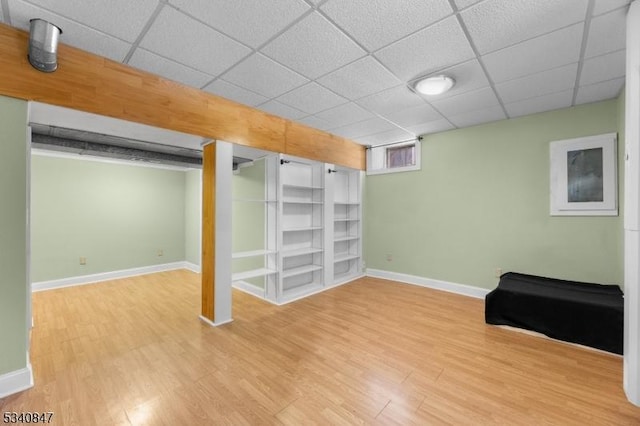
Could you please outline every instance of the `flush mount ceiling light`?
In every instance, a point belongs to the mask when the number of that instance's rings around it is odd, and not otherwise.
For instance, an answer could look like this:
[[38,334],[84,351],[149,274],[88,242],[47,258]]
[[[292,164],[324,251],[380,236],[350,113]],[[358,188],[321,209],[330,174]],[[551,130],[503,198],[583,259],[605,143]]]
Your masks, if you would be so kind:
[[434,76],[428,77],[418,81],[415,86],[415,89],[420,93],[427,95],[438,95],[446,92],[452,88],[455,84],[455,80],[449,76],[443,75],[438,75]]

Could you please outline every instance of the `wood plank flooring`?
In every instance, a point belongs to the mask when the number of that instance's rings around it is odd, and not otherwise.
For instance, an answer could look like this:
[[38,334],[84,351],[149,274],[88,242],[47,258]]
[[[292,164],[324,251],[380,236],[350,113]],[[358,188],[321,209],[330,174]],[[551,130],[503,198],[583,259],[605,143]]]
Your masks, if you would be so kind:
[[36,383],[33,389],[0,400],[0,411],[54,411],[53,425],[116,425],[141,424],[192,425],[207,424],[252,425],[271,424],[304,425],[348,424],[561,425],[640,425],[640,409],[627,402],[622,389],[622,358],[487,325],[483,318],[484,301],[379,279],[366,278],[280,308],[234,290],[233,323],[215,329],[198,320],[200,305],[200,276],[187,271],[174,271],[90,285],[36,293],[33,298],[35,326],[32,332],[32,361]]

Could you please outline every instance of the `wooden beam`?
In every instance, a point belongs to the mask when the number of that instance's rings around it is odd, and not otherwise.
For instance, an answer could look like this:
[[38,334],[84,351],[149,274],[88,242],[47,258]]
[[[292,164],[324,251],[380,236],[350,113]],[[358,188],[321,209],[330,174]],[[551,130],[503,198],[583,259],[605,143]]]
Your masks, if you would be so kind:
[[310,159],[332,163],[354,168],[364,169],[365,148],[353,142],[249,107],[157,76],[60,43],[58,51],[59,68],[55,73],[45,73],[35,70],[27,61],[28,33],[0,23],[0,94],[27,100],[32,100],[201,136],[271,151],[303,156]]
[[216,201],[215,197],[216,181],[216,147],[215,143],[211,143],[203,147],[202,199],[202,248],[201,271],[201,316],[215,323],[215,230],[216,232],[215,219]]
[[327,133],[304,125],[296,122],[289,121],[287,124],[285,138],[285,153],[292,155],[311,159],[322,158],[324,162],[340,165],[350,164],[349,167],[361,170],[365,170],[365,157],[363,147],[358,144],[359,149],[353,149],[354,143],[344,138]]

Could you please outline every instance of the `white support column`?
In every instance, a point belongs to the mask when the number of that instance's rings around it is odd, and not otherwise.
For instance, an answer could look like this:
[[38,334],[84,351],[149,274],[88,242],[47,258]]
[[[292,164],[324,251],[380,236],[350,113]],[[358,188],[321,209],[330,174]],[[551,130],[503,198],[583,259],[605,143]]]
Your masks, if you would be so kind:
[[215,237],[215,290],[214,305],[215,325],[221,325],[232,321],[232,273],[231,269],[232,259],[232,208],[233,144],[217,140],[216,145],[216,185],[215,222],[216,226]]
[[625,137],[625,158],[624,231],[625,245],[624,280],[625,284],[624,317],[624,387],[626,395],[630,402],[640,406],[640,250],[640,1],[636,0],[630,6],[627,18],[626,72]]

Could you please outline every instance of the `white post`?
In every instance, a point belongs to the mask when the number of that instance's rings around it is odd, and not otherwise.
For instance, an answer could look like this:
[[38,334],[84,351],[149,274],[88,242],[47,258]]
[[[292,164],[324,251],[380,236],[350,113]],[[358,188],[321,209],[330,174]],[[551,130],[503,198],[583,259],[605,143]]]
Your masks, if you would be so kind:
[[233,144],[217,140],[216,145],[216,154],[215,223],[216,228],[215,235],[215,315],[215,325],[221,325],[232,321],[232,273],[231,269],[232,257],[232,182]]
[[630,402],[640,406],[640,267],[640,104],[640,1],[634,1],[630,6],[627,18],[625,117],[625,188],[624,233],[625,245],[624,280],[625,284],[624,317],[624,387],[626,395]]

